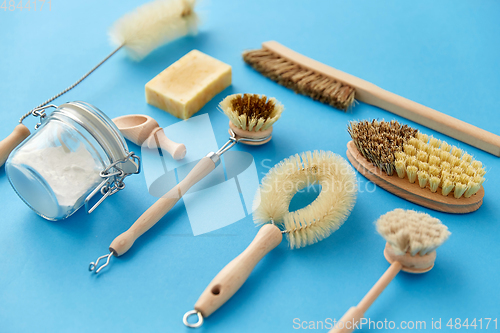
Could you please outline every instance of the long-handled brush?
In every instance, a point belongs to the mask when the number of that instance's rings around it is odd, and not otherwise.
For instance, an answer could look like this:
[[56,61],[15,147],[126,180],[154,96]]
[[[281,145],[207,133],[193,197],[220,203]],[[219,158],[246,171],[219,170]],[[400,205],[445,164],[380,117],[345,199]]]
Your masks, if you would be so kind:
[[[238,256],[225,266],[209,284],[196,303],[193,310],[187,312],[182,320],[187,327],[199,327],[203,322],[203,318],[209,316],[233,296],[244,283],[258,262],[269,252],[282,242],[282,234],[286,234],[291,249],[308,246],[324,239],[329,236],[341,226],[348,217],[355,203],[357,194],[357,186],[355,173],[346,160],[332,152],[316,151],[294,155],[275,165],[264,178],[255,199],[254,220],[256,224],[263,225],[250,245]],[[291,199],[300,190],[312,184],[321,184],[321,192],[314,202],[303,208],[292,212],[288,210]],[[197,315],[198,321],[194,324],[187,321],[191,315]]]
[[[229,129],[230,139],[216,152],[211,152],[201,159],[183,180],[145,211],[129,229],[115,238],[109,246],[109,253],[100,257],[89,265],[89,270],[98,273],[108,265],[112,256],[118,257],[126,253],[132,246],[137,238],[154,226],[164,215],[168,213],[186,192],[195,184],[212,172],[220,163],[222,154],[239,142],[249,145],[262,145],[270,141],[272,136],[273,124],[279,119],[284,108],[275,98],[268,98],[264,95],[250,94],[234,94],[227,97],[220,103],[220,107],[229,118]],[[104,264],[98,267],[100,260],[107,260]]]
[[243,59],[249,64],[264,75],[279,83],[300,93],[342,110],[346,111],[352,107],[357,100],[376,106],[425,126],[500,157],[500,136],[494,134],[462,121],[387,91],[373,84],[304,56],[274,41],[262,43],[262,49],[243,52]]
[[411,273],[425,273],[433,268],[436,257],[436,248],[446,241],[450,234],[447,228],[441,221],[426,214],[408,210],[397,209],[382,215],[376,223],[378,231],[387,242],[384,251],[384,256],[391,265],[379,280],[358,304],[357,306],[351,307],[329,333],[345,333],[352,332],[359,324],[367,310],[392,280],[401,270]]
[[105,58],[76,82],[58,94],[49,99],[21,117],[19,124],[8,137],[0,142],[0,166],[4,164],[12,150],[27,137],[31,134],[29,130],[22,122],[25,118],[32,115],[43,118],[45,114],[43,110],[48,104],[71,90],[79,84],[123,47],[133,60],[140,60],[158,47],[186,35],[196,33],[198,19],[194,10],[195,0],[158,0],[139,7],[133,12],[127,14],[118,20],[112,27],[109,34],[111,41],[118,46]]

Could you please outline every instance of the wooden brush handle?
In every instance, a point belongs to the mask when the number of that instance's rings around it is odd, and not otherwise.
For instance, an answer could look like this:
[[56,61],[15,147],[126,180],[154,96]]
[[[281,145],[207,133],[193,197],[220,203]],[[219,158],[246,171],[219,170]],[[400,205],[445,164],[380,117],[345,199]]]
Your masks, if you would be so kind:
[[24,124],[20,124],[15,127],[12,133],[0,142],[0,167],[4,164],[7,159],[12,151],[14,149],[26,138],[31,134],[29,130]]
[[204,317],[208,317],[234,295],[247,279],[251,272],[259,261],[269,252],[277,246],[282,241],[282,234],[277,226],[270,224],[266,224],[261,228],[252,242],[243,252],[224,267],[210,283],[198,300],[195,305],[195,310],[200,311]]
[[316,61],[298,53],[274,41],[263,43],[263,48],[267,49],[300,66],[321,74],[354,88],[356,92],[356,99],[383,109],[427,127],[497,156],[500,156],[500,136],[486,131],[470,124],[447,115],[385,90],[371,83]]
[[186,153],[186,148],[184,144],[180,144],[173,141],[168,138],[165,134],[163,128],[158,127],[157,129],[153,131],[149,137],[147,142],[148,148],[153,149],[158,147],[162,149],[167,151],[175,160],[179,160],[185,157]]
[[354,328],[364,316],[364,314],[387,286],[400,271],[402,267],[401,263],[394,261],[391,265],[376,283],[359,303],[357,306],[351,307],[337,323],[335,327],[329,333],[347,333],[352,332]]
[[137,238],[139,237],[157,223],[179,200],[191,187],[202,179],[212,171],[215,167],[215,163],[208,157],[203,157],[184,179],[161,198],[156,201],[149,209],[145,211],[129,229],[114,239],[109,248],[117,256],[121,256],[129,250]]

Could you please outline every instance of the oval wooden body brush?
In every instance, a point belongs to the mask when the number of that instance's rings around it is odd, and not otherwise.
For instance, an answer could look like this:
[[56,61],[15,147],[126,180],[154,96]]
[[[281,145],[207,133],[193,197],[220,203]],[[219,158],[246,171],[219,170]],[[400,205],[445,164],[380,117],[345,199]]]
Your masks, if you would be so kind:
[[[154,203],[151,207],[144,212],[129,229],[114,239],[109,248],[110,253],[100,257],[89,265],[89,270],[98,273],[109,264],[111,256],[119,257],[128,251],[132,246],[136,239],[156,224],[164,215],[168,213],[179,200],[191,187],[209,174],[219,165],[222,154],[239,142],[254,145],[261,145],[270,141],[272,134],[273,124],[279,119],[284,108],[275,98],[268,98],[264,95],[250,94],[235,94],[226,97],[219,106],[230,119],[229,123],[229,141],[216,152],[211,152],[201,159],[182,181]],[[104,265],[97,267],[100,260],[106,260]]]
[[436,257],[436,248],[446,241],[450,234],[447,228],[441,221],[426,214],[408,210],[396,209],[380,217],[376,224],[377,230],[387,242],[384,251],[385,258],[391,265],[383,275],[361,301],[357,306],[351,307],[337,323],[330,333],[345,333],[353,331],[367,310],[397,274],[402,270],[409,273],[425,273],[433,268]]
[[494,134],[455,118],[385,90],[371,83],[321,63],[298,53],[274,41],[269,41],[262,44],[262,49],[243,52],[243,60],[264,75],[286,87],[339,109],[346,111],[352,107],[356,100],[373,105],[432,129],[492,154],[500,157],[500,136]]
[[468,213],[476,210],[481,206],[484,195],[484,190],[482,186],[486,172],[481,162],[473,160],[472,156],[461,150],[435,138],[430,137],[406,125],[401,125],[396,121],[387,122],[374,120],[370,121],[349,122],[348,131],[352,139],[347,145],[347,157],[356,169],[371,181],[390,192],[409,201],[428,208],[449,213]]
[[183,159],[186,154],[186,149],[185,145],[174,142],[166,136],[163,130],[155,120],[149,116],[145,115],[127,115],[115,118],[114,117],[113,121],[125,138],[140,146],[144,144],[150,149],[154,149],[159,147],[169,152],[170,155],[176,160]]
[[[233,296],[246,280],[257,263],[269,252],[282,242],[282,234],[285,234],[291,249],[300,248],[317,242],[327,237],[341,226],[349,215],[356,201],[357,187],[355,172],[345,159],[331,152],[315,151],[293,156],[275,165],[264,178],[255,199],[253,216],[256,224],[263,225],[250,245],[237,257],[222,269],[218,275],[213,279],[195,304],[194,309],[184,315],[183,321],[186,326],[193,327],[200,327],[204,317],[209,316]],[[321,191],[314,202],[302,209],[292,212],[288,211],[289,204],[294,195],[300,190],[312,184],[321,184]],[[198,322],[194,324],[188,322],[188,317],[192,315],[198,315]]]

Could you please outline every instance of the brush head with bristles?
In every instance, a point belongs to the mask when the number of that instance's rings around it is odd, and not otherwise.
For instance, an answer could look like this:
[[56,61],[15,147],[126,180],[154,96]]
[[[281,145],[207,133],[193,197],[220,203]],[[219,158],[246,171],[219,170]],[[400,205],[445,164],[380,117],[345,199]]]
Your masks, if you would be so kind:
[[352,107],[355,102],[355,89],[334,79],[315,72],[301,66],[267,49],[262,49],[245,51],[243,54],[244,61],[265,76],[278,83],[299,93],[310,97],[323,103],[328,104],[340,110],[347,111]]
[[[273,167],[263,179],[254,201],[254,222],[259,225],[273,222],[286,234],[291,249],[300,248],[317,242],[327,237],[341,226],[348,217],[356,202],[357,190],[357,182],[354,170],[345,159],[338,155],[328,151],[309,151],[301,154],[297,154],[282,161]],[[315,201],[303,208],[289,213],[289,204],[295,194],[302,189],[313,184],[321,184],[321,191]]]
[[401,178],[407,178],[409,182],[434,192],[439,192],[446,197],[451,193],[457,200],[462,197],[469,198],[480,190],[486,172],[481,162],[474,160],[470,155],[458,148],[437,139],[424,134],[406,125],[401,125],[396,121],[387,122],[374,120],[370,121],[352,121],[348,126],[348,131],[359,152],[369,161],[390,176],[394,174]]
[[[242,143],[254,145],[259,145],[268,142],[271,138],[272,126],[280,117],[284,109],[283,105],[274,98],[269,98],[264,95],[252,94],[235,94],[227,96],[219,105],[219,108],[224,112],[229,119],[230,129],[240,138]],[[244,139],[250,139],[265,140],[261,141],[249,141]]]
[[132,59],[137,60],[142,59],[155,49],[162,45],[184,36],[197,33],[198,18],[194,10],[195,0],[157,0],[138,7],[136,10],[125,15],[115,22],[109,33],[111,41],[118,46],[123,45]]

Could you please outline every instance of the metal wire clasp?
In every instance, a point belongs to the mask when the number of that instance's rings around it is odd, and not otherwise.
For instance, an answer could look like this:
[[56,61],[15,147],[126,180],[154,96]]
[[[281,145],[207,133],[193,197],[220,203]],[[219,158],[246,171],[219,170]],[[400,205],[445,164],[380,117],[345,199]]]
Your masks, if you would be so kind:
[[39,117],[40,121],[36,124],[35,129],[35,130],[39,128],[41,125],[43,120],[46,116],[45,110],[49,108],[53,108],[56,109],[59,107],[53,104],[49,104],[44,106],[38,107],[34,109],[20,119],[20,124],[24,118],[30,114],[34,116],[35,117]]
[[[104,180],[89,194],[85,200],[85,206],[87,213],[91,213],[108,197],[125,188],[124,178],[132,174],[136,174],[140,172],[140,158],[131,151],[125,158],[116,161],[107,166],[104,170],[100,172],[100,175]],[[132,163],[136,165],[136,172],[126,173],[119,165],[123,163]],[[90,201],[99,191],[102,196],[91,208],[90,206]]]

